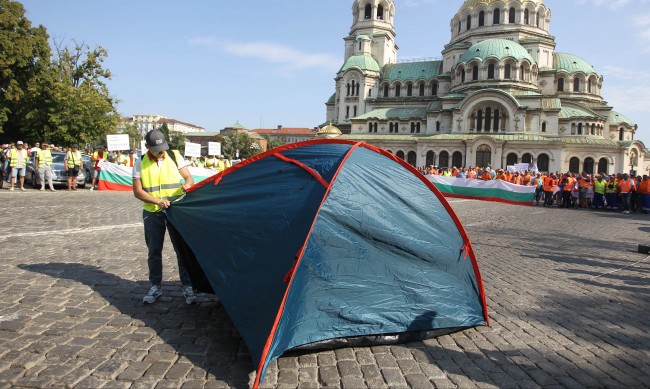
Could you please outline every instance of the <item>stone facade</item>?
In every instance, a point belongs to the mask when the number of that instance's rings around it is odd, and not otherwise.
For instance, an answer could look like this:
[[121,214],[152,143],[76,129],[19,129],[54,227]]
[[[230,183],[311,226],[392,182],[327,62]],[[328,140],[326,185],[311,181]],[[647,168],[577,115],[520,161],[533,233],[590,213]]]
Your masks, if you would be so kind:
[[555,51],[556,42],[550,31],[552,13],[542,0],[466,0],[450,21],[451,39],[441,52],[440,59],[405,62],[397,62],[394,21],[396,8],[394,0],[355,0],[352,8],[353,24],[345,42],[344,64],[336,75],[335,93],[326,104],[327,120],[342,130],[345,138],[365,141],[389,150],[414,165],[503,167],[520,162],[536,163],[541,171],[601,172],[612,173],[633,171],[638,174],[647,174],[650,169],[650,152],[641,141],[635,140],[638,125],[609,106],[602,96],[603,78],[588,62],[576,55]]

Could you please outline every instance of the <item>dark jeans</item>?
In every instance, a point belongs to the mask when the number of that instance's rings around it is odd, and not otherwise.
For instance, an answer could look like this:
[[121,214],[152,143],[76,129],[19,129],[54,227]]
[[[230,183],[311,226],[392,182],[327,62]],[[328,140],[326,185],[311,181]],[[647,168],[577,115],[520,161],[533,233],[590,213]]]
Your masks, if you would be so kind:
[[621,193],[621,197],[623,205],[624,210],[626,211],[630,211],[631,202],[630,201],[631,197],[631,193],[627,192],[629,193]]
[[618,206],[618,194],[616,193],[606,193],[607,208],[616,209]]
[[[149,279],[152,285],[160,286],[162,282],[162,275],[163,271],[162,256],[163,245],[167,226],[166,221],[166,215],[162,212],[153,213],[147,211],[143,211],[143,220],[144,224],[145,240],[148,250],[148,257]],[[180,280],[183,286],[191,286],[191,282],[184,264],[185,263],[177,247],[177,243],[172,235],[169,235],[176,253]]]
[[594,193],[594,200],[593,207],[596,208],[600,208],[598,207],[604,208],[604,194]]
[[562,198],[563,199],[562,206],[564,208],[568,208],[572,207],[572,195],[571,191],[563,191]]
[[553,204],[553,192],[544,192],[545,194],[544,201],[544,205],[548,206],[552,206]]

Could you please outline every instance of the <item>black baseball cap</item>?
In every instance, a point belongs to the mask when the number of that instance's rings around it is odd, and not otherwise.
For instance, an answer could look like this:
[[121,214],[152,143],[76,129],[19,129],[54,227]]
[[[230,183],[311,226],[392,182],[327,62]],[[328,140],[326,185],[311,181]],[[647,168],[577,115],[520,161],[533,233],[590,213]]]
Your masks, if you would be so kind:
[[148,149],[155,153],[170,149],[169,147],[163,133],[158,130],[151,130],[146,134],[145,139],[146,144]]

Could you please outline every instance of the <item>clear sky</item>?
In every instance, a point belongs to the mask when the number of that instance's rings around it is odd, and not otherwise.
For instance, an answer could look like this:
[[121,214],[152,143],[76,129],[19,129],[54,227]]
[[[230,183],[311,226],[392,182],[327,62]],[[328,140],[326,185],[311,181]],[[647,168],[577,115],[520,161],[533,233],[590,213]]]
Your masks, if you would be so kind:
[[[52,39],[82,41],[92,46],[103,46],[110,53],[105,65],[114,74],[109,86],[112,94],[119,100],[118,110],[124,117],[136,114],[158,114],[204,127],[209,131],[217,131],[237,121],[249,129],[264,127],[315,127],[325,122],[325,103],[334,91],[334,78],[343,61],[344,43],[352,22],[352,0],[262,0],[239,1],[211,0],[23,0],[29,18],[35,25],[44,24]],[[639,125],[637,137],[650,147],[650,74],[650,0],[546,0],[545,4],[552,10],[551,33],[556,37],[557,51],[578,55],[591,63],[604,78],[603,97],[609,104]],[[463,0],[396,0],[397,11],[395,19],[399,59],[439,57],[444,45],[450,41],[450,21],[462,4]]]

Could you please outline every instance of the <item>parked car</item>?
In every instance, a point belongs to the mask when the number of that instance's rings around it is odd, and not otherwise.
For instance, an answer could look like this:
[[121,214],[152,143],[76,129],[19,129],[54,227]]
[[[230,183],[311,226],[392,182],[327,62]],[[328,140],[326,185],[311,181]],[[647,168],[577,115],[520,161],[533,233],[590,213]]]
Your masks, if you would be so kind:
[[[52,179],[53,185],[62,186],[67,186],[67,172],[65,171],[63,162],[65,158],[66,153],[60,152],[51,152],[53,160],[52,167],[53,174]],[[40,180],[37,168],[35,168],[35,164],[37,152],[35,151],[31,153],[28,163],[26,167],[25,182],[30,183],[33,188],[40,188],[41,186]],[[82,170],[77,178],[77,186],[81,188],[85,188],[86,176]]]
[[94,163],[93,163],[90,155],[86,154],[82,154],[83,166],[83,171],[85,175],[85,180],[87,183],[91,183],[93,175],[94,167]]

